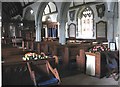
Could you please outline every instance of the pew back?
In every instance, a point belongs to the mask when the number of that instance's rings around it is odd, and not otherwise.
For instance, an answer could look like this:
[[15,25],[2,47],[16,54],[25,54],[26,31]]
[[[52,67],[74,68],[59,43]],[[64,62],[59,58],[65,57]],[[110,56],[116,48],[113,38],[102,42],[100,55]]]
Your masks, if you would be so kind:
[[18,63],[14,63],[6,64],[2,64],[2,85],[32,85],[33,83],[30,78],[30,76],[27,66],[25,62],[20,62]]

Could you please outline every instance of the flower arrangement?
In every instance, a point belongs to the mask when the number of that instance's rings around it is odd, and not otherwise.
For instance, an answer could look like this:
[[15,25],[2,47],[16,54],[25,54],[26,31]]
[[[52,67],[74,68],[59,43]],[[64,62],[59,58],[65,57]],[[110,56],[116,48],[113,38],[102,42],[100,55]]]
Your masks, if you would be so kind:
[[89,52],[95,53],[96,52],[101,52],[106,51],[110,51],[110,49],[102,45],[97,45],[89,49]]
[[28,60],[32,60],[45,59],[49,57],[47,56],[46,56],[42,51],[40,55],[39,55],[35,53],[29,52],[27,53],[26,53],[22,59],[25,61]]

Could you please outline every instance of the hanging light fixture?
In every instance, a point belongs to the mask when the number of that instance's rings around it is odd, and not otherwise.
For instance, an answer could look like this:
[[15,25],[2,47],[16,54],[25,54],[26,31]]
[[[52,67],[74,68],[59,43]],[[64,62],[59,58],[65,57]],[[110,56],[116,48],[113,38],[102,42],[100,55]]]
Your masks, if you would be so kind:
[[33,14],[33,10],[30,10],[30,13]]

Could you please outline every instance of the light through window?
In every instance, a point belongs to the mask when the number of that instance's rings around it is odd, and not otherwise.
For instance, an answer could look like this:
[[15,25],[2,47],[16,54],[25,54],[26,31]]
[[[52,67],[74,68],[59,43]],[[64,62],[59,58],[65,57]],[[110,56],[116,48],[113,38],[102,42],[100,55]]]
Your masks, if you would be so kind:
[[78,37],[80,38],[89,39],[94,39],[95,37],[95,33],[93,25],[93,17],[94,19],[93,13],[91,9],[92,8],[86,7],[81,13],[80,17],[78,17],[78,35],[79,33]]

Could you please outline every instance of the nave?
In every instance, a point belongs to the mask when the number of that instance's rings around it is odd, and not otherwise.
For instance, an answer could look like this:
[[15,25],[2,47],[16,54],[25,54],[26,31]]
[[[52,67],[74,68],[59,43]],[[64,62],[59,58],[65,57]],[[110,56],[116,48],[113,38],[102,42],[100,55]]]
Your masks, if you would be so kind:
[[1,55],[2,75],[1,73],[2,79],[2,85],[32,85],[36,86],[47,85],[118,85],[119,75],[119,66],[120,34],[120,30],[119,26],[120,22],[120,17],[119,10],[120,6],[119,0],[112,1],[106,0],[99,1],[95,0],[73,0],[66,2],[63,0],[58,1],[56,0],[47,0],[46,2],[43,0],[25,0],[13,2],[8,2],[3,0],[0,4],[0,9],[1,13],[0,13],[1,43]]
[[[26,51],[19,47],[13,47],[12,44],[10,45],[3,45],[2,52],[3,52],[2,55],[3,53],[2,59],[3,57],[2,61],[3,65],[2,66],[2,84],[5,85],[34,85],[34,84],[31,79],[30,76],[30,74],[27,66],[25,62],[23,62],[22,58],[27,51]],[[109,78],[104,77],[100,78],[97,77],[97,78],[93,76],[93,77],[90,76],[82,73],[82,71],[78,69],[79,68],[75,66],[65,69],[62,67],[61,68],[62,64],[62,63],[58,62],[60,63],[55,66],[54,64],[53,67],[56,67],[58,71],[60,78],[61,82],[60,85],[94,85],[92,84],[97,85],[118,85],[118,81],[115,81],[112,77],[111,75]],[[49,61],[51,65],[51,62],[53,65],[53,61]],[[80,81],[82,82],[79,82]]]

